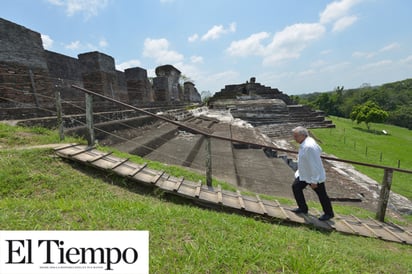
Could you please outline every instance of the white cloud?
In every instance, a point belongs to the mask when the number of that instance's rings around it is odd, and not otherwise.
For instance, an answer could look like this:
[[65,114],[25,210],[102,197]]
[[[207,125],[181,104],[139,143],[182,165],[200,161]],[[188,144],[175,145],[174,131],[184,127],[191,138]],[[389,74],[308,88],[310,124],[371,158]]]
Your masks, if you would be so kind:
[[316,71],[312,69],[308,69],[310,70],[303,71],[298,74],[298,75],[302,77],[314,75],[316,74]]
[[54,41],[50,38],[50,36],[43,34],[41,34],[42,44],[43,42],[43,47],[48,50],[50,50],[52,48],[53,44]]
[[232,22],[229,27],[229,32],[236,32],[236,23],[234,22]]
[[319,53],[322,55],[327,55],[333,52],[332,51],[331,49],[326,49],[328,50],[324,50]]
[[169,43],[167,39],[153,39],[147,38],[144,42],[144,47],[143,54],[145,57],[154,58],[156,63],[160,64],[175,63],[180,62],[184,59],[183,55],[175,51],[169,49]]
[[74,51],[80,51],[84,50],[95,51],[103,50],[104,48],[108,46],[107,40],[103,39],[99,41],[98,40],[97,45],[92,43],[83,43],[77,40],[65,45],[64,47],[67,49]]
[[82,13],[86,19],[98,15],[99,11],[103,9],[108,5],[109,1],[110,0],[53,0],[47,0],[50,4],[58,6],[64,7],[68,16],[72,16],[78,13]]
[[401,47],[400,46],[398,43],[392,43],[388,45],[387,45],[380,49],[374,52],[363,52],[357,51],[352,54],[353,57],[362,58],[371,58],[376,56],[380,53],[395,50]]
[[359,68],[362,70],[367,70],[379,68],[387,66],[393,63],[391,60],[381,60],[381,61],[373,63],[370,63],[365,65]]
[[127,61],[116,65],[116,69],[119,70],[124,71],[126,69],[135,67],[139,67],[141,64],[141,62],[140,61],[136,59],[132,59],[132,60]]
[[255,55],[262,56],[264,65],[271,65],[276,64],[280,61],[290,59],[298,58],[303,50],[313,41],[317,40],[325,34],[325,27],[318,23],[309,23],[307,24],[296,24],[288,26],[281,31],[276,33],[273,37],[272,41],[267,45],[263,45],[263,40],[269,37],[269,33],[263,32],[254,34],[243,40],[236,41],[232,42],[230,46],[226,51],[233,56],[251,56]]
[[236,23],[231,23],[227,29],[224,28],[223,25],[216,25],[211,28],[208,32],[201,37],[201,39],[202,41],[213,40],[220,38],[222,35],[228,33],[237,31],[236,30]]
[[379,50],[380,52],[384,52],[394,50],[400,48],[400,45],[397,43],[392,43],[384,47]]
[[190,58],[192,63],[203,63],[203,57],[199,56],[191,56],[191,58]]
[[316,68],[325,66],[327,63],[326,61],[322,60],[318,60],[316,61],[311,63],[311,67],[312,67]]
[[228,53],[233,56],[241,56],[258,55],[262,55],[264,51],[264,47],[261,42],[265,39],[269,37],[269,33],[265,32],[261,32],[259,33],[253,34],[247,38],[242,40],[237,41],[233,41],[227,50]]
[[193,36],[188,37],[188,42],[195,42],[199,37],[199,36],[196,32],[196,34],[191,35]]
[[71,50],[79,50],[81,48],[81,44],[80,41],[74,41],[69,44],[64,47]]
[[375,54],[377,53],[371,52],[361,52],[357,51],[353,53],[352,56],[358,58],[371,58],[377,55]]
[[224,71],[208,75],[204,75],[198,79],[196,86],[198,86],[199,91],[201,91],[205,90],[205,89],[201,87],[208,87],[208,90],[212,93],[219,91],[227,85],[233,83],[239,83],[239,74],[237,71],[229,70],[228,71]]
[[342,31],[350,26],[356,22],[358,18],[355,16],[346,16],[339,19],[334,23],[332,31],[335,32]]
[[275,34],[275,35],[272,41],[265,49],[265,51],[263,63],[266,65],[271,65],[283,60],[297,58],[299,57],[301,52],[307,47],[309,43],[319,39],[323,36],[325,32],[325,28],[321,24],[315,23],[309,23],[305,24],[295,24],[287,27],[283,30]]
[[351,8],[355,5],[361,1],[359,0],[343,0],[339,1],[336,1],[329,4],[327,6],[320,14],[320,23],[324,24],[333,22],[338,20],[343,17],[347,16],[347,14]]
[[403,63],[410,64],[408,63],[412,64],[412,55],[409,55],[409,56],[401,60],[401,63]]
[[337,72],[348,67],[350,64],[350,62],[340,62],[342,63],[337,63],[325,66],[320,69],[320,71],[321,73],[330,72],[336,73]]
[[100,40],[99,43],[99,47],[102,48],[106,48],[108,45],[108,43],[104,38]]

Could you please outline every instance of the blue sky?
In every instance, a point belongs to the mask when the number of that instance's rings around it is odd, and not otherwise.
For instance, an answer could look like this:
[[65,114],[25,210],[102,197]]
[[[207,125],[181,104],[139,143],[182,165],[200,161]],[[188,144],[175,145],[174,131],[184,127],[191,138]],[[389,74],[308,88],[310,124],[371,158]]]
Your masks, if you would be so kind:
[[337,87],[356,88],[363,84],[378,85],[389,82],[412,78],[412,32],[410,16],[412,11],[412,1],[406,0],[248,0],[15,0],[1,2],[0,17],[41,33],[45,49],[77,58],[78,54],[97,50],[113,57],[119,70],[138,66],[146,69],[149,76],[154,76],[154,70],[158,65],[172,64],[194,83],[199,91],[217,92],[226,85],[243,83],[255,76],[258,83],[278,89],[289,95],[329,91]]

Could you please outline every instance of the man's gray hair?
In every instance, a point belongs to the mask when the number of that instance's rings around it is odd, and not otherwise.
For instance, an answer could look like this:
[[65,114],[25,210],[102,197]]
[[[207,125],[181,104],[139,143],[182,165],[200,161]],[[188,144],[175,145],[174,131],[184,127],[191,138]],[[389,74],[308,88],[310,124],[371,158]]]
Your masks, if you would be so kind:
[[309,132],[308,131],[305,127],[299,126],[297,127],[295,127],[292,131],[293,133],[297,133],[297,134],[305,136],[309,136]]

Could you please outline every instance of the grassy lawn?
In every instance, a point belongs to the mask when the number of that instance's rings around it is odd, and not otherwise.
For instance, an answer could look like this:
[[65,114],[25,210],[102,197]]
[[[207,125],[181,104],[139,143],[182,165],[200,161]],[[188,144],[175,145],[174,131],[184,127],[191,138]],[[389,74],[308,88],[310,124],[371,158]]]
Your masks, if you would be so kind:
[[[331,117],[331,119],[336,126],[334,129],[317,129],[311,130],[320,142],[320,144],[325,152],[336,156],[342,159],[346,159],[391,167],[398,167],[398,163],[402,169],[412,170],[412,132],[408,129],[382,124],[372,124],[370,133],[364,124],[359,125],[349,119]],[[397,172],[395,170],[392,183],[392,190],[412,200],[412,174]],[[356,166],[357,169],[380,183],[383,181],[383,170],[379,169],[361,166]],[[388,134],[383,134],[381,130],[385,130]]]
[[[25,129],[0,125],[0,230],[148,230],[150,234],[150,273],[355,273],[412,273],[412,250],[410,246],[373,239],[332,232],[328,233],[302,226],[290,226],[242,216],[203,209],[177,198],[171,197],[161,192],[141,188],[122,178],[65,161],[55,155],[51,149],[33,149],[21,150],[4,148],[18,145],[54,143],[59,142],[56,132],[41,129]],[[73,142],[77,140],[68,139],[64,142]]]

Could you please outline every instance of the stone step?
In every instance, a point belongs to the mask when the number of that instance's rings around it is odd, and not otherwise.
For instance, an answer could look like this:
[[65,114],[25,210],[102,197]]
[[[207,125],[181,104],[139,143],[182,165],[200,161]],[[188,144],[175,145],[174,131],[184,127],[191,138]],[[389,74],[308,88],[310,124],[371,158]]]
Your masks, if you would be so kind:
[[172,139],[177,135],[178,131],[178,127],[174,125],[167,123],[159,123],[157,127],[150,128],[150,130],[144,131],[138,136],[127,141],[119,143],[113,145],[113,147],[121,151],[129,153],[138,155],[143,157],[148,154],[155,150],[162,145]]
[[[188,133],[184,131],[179,131],[176,136],[160,146],[155,150],[145,156],[145,158],[155,161],[162,162],[168,164],[190,167],[194,159],[198,153],[204,139],[202,135]],[[204,168],[204,164],[203,166],[200,168]]]
[[[211,139],[212,169],[212,177],[228,182],[236,186],[238,184],[236,175],[236,171],[234,161],[232,149],[232,145],[228,141],[220,140],[213,138]],[[204,172],[205,170],[206,157],[206,153],[205,142],[202,142],[197,154],[190,166],[190,167],[195,168]],[[230,137],[230,125],[228,124],[220,123],[213,126],[213,134],[218,135],[224,137]]]

